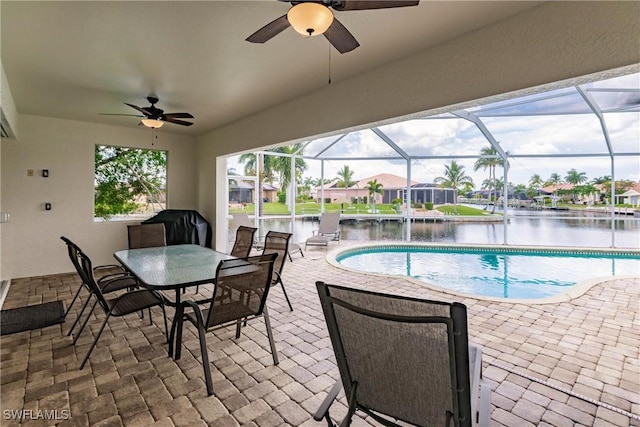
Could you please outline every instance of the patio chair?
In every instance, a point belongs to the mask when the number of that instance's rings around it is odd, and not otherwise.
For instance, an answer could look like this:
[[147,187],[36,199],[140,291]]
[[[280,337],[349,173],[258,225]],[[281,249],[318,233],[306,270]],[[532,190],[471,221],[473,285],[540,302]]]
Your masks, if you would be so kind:
[[[233,222],[237,229],[242,226],[249,227],[253,227],[253,224],[249,217],[247,213],[242,212],[240,213],[232,213]],[[288,256],[291,262],[293,261],[292,254],[299,252],[302,257],[304,257],[304,254],[300,245],[293,243],[289,243]],[[262,249],[263,245],[259,243],[254,237],[253,246],[257,249]]]
[[254,238],[257,228],[250,227],[244,226],[239,226],[236,232],[235,242],[230,254],[233,256],[240,258],[244,258],[248,257],[250,253],[254,243]]
[[489,426],[490,390],[488,384],[481,384],[482,348],[468,344],[466,307],[462,304],[438,302],[370,292],[316,282],[317,287],[341,378],[331,390],[313,418],[317,421],[326,420],[329,427],[334,425],[328,410],[343,387],[349,411],[340,426],[349,426],[356,411],[360,411],[386,426],[396,426],[398,421],[418,426]]
[[312,237],[308,238],[305,243],[305,249],[309,246],[324,246],[328,248],[329,241],[340,241],[340,231],[339,227],[340,217],[340,212],[322,212],[318,230],[313,230],[313,234]]
[[[274,365],[279,362],[270,324],[266,303],[275,261],[278,255],[273,254],[255,256],[242,259],[231,259],[221,261],[216,270],[216,277],[212,297],[201,301],[183,301],[176,312],[177,330],[175,359],[179,360],[181,356],[183,322],[188,321],[197,327],[207,392],[209,396],[213,394],[213,389],[206,337],[208,331],[236,324],[236,340],[240,337],[241,323],[261,316],[264,320],[267,334],[269,341]],[[200,309],[201,304],[209,308]]]
[[279,254],[275,264],[272,285],[280,284],[282,288],[285,298],[290,309],[291,312],[293,309],[289,299],[281,276],[286,259],[289,252],[289,246],[292,235],[291,233],[278,232],[274,231],[269,231],[266,236],[262,256],[273,253]]
[[[149,309],[150,317],[149,315],[150,324],[153,324],[151,317],[151,308],[157,306],[161,307],[163,314],[165,330],[165,335],[169,337],[167,320],[164,306],[165,300],[163,296],[158,292],[146,289],[138,289],[129,291],[109,299],[107,299],[94,277],[91,259],[80,250],[78,256],[84,280],[96,298],[99,306],[104,310],[105,317],[99,329],[79,368],[83,369],[98,341],[108,321],[111,316],[119,317],[127,315],[132,313]],[[89,320],[89,315],[83,324],[81,331]]]
[[164,223],[148,223],[150,224],[127,225],[128,237],[128,243],[129,249],[145,248],[150,247],[158,247],[167,246],[165,227]]
[[[132,289],[138,286],[138,283],[134,277],[127,273],[123,267],[118,265],[102,265],[93,267],[93,274],[97,284],[104,293],[114,292],[124,289]],[[63,240],[67,246],[69,257],[76,271],[80,277],[80,285],[66,311],[63,317],[66,317],[83,289],[89,294],[77,317],[66,335],[70,336],[80,320],[92,298],[93,294],[90,289],[84,278],[84,273],[79,261],[79,254],[81,250],[79,246],[65,236],[61,236],[61,240]],[[95,304],[90,311],[88,315],[89,317],[94,308]],[[74,340],[75,343],[81,331],[80,331]]]

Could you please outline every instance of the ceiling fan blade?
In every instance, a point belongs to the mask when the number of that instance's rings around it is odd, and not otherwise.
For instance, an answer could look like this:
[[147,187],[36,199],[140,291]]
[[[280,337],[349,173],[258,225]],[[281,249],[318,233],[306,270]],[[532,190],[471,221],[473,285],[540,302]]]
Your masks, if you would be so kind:
[[419,4],[419,0],[348,0],[337,2],[331,6],[333,9],[341,11],[356,10],[378,9],[385,8],[393,8],[400,7],[415,6]]
[[263,43],[269,40],[290,26],[289,22],[286,15],[283,15],[258,30],[245,40],[254,43]]
[[161,116],[164,118],[188,118],[193,119],[194,117],[189,113],[184,112],[180,113],[166,113]]
[[185,126],[190,126],[194,123],[172,118],[169,117],[164,119],[165,122],[172,123]]
[[124,104],[127,105],[139,111],[145,116],[150,116],[150,113],[144,109],[135,105],[127,103]]
[[324,34],[328,41],[342,54],[353,50],[359,46],[359,44],[355,38],[346,28],[343,24],[334,17],[333,23],[331,25]]
[[99,115],[117,116],[121,116],[138,117],[146,117],[142,115],[131,114],[127,114],[109,113],[99,113]]

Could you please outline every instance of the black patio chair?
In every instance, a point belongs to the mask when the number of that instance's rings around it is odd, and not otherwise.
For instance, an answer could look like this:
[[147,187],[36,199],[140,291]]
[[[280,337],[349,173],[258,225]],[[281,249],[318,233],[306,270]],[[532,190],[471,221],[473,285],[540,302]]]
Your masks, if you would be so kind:
[[[138,283],[134,277],[127,273],[123,266],[115,265],[104,265],[93,267],[93,274],[97,284],[104,294],[125,289],[132,289],[138,286]],[[74,267],[80,278],[80,284],[71,302],[67,308],[64,317],[66,317],[83,289],[89,294],[73,324],[68,331],[67,336],[71,336],[92,298],[93,294],[85,280],[83,271],[79,261],[79,253],[82,251],[78,245],[65,236],[60,236],[67,246],[69,257]],[[87,316],[90,316],[97,302],[94,302],[94,305]],[[80,335],[81,329],[73,342],[75,343]]]
[[244,258],[248,257],[254,244],[254,238],[257,228],[250,227],[244,226],[239,226],[236,232],[236,236],[234,244],[230,254],[233,256],[240,258]]
[[127,226],[128,238],[128,245],[129,249],[145,248],[150,247],[160,247],[167,246],[165,227],[164,223],[152,223],[146,224],[133,224]]
[[[208,396],[213,394],[213,388],[206,339],[206,333],[212,330],[236,324],[236,339],[240,337],[242,322],[259,317],[263,317],[274,363],[278,364],[279,362],[270,324],[266,303],[270,287],[275,261],[278,255],[276,253],[251,257],[224,260],[219,263],[216,272],[216,278],[211,298],[199,301],[183,301],[176,312],[177,330],[175,359],[179,360],[181,356],[183,321],[188,321],[197,327]],[[209,306],[201,309],[200,305]]]
[[289,253],[289,246],[292,235],[291,233],[278,232],[274,231],[269,231],[266,236],[262,255],[274,253],[278,254],[274,268],[274,275],[272,285],[280,284],[282,288],[285,298],[290,309],[290,311],[294,311],[287,294],[282,278],[282,273],[284,265]]
[[[83,369],[98,341],[108,321],[111,316],[120,317],[157,306],[161,307],[163,314],[165,330],[165,335],[169,338],[167,320],[164,306],[165,300],[161,293],[155,291],[144,289],[137,289],[129,291],[108,299],[105,295],[96,281],[94,275],[91,261],[87,255],[80,251],[78,256],[84,280],[97,300],[98,305],[103,309],[105,316],[100,328],[94,339],[81,364],[79,369]],[[89,319],[90,313],[87,317],[80,331],[82,331]],[[151,324],[153,324],[150,314],[149,319]]]
[[356,411],[361,411],[384,426],[397,426],[401,422],[417,426],[489,426],[490,387],[482,382],[482,348],[468,344],[466,307],[462,304],[431,301],[363,291],[316,282],[341,378],[331,390],[314,416],[315,421],[326,420],[329,426],[334,427],[329,410],[341,389],[345,392],[349,412],[339,426],[349,426]]

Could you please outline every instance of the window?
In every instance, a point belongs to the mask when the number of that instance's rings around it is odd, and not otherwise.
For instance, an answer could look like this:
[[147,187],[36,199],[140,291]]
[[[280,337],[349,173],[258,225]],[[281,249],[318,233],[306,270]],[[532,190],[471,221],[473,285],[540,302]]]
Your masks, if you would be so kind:
[[101,221],[149,217],[166,207],[166,177],[167,155],[166,151],[111,146],[95,145],[94,218]]

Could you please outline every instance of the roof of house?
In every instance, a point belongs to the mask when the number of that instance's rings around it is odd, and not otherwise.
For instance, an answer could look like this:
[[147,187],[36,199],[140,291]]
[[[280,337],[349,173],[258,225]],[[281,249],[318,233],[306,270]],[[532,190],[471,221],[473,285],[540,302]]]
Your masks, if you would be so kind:
[[[369,181],[377,180],[377,182],[382,184],[382,189],[407,188],[407,178],[398,176],[392,174],[382,173],[359,180],[355,185],[349,188],[367,188]],[[412,186],[418,184],[420,182],[412,180],[411,183]]]

